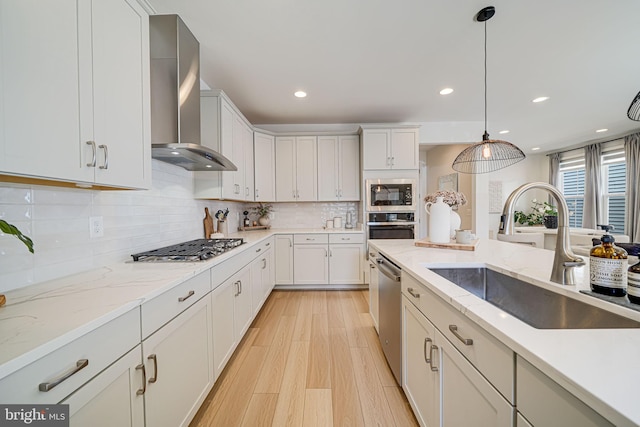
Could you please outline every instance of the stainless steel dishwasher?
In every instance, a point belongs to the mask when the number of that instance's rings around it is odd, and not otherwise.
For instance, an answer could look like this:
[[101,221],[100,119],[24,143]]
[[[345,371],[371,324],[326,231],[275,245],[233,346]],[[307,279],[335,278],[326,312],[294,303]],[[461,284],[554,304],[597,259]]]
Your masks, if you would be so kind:
[[379,287],[379,338],[388,363],[398,384],[401,385],[402,361],[401,353],[402,349],[401,310],[401,268],[381,254],[377,256]]

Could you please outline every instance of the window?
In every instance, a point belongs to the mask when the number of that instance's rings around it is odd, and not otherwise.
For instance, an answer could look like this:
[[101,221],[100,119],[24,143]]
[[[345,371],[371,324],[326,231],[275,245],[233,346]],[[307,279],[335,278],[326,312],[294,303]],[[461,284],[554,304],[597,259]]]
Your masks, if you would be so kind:
[[582,227],[583,210],[584,202],[585,172],[585,165],[584,158],[562,160],[560,163],[560,179],[559,186],[566,200],[569,210],[569,227]]
[[[626,168],[624,150],[620,148],[620,144],[614,145],[619,141],[614,141],[609,147],[605,147],[601,159],[603,216],[602,223],[613,225],[616,234],[624,234],[625,211],[626,205]],[[559,187],[566,199],[569,210],[569,227],[582,227],[583,210],[584,206],[585,174],[585,162],[584,157],[574,151],[565,158],[561,159],[559,166]]]

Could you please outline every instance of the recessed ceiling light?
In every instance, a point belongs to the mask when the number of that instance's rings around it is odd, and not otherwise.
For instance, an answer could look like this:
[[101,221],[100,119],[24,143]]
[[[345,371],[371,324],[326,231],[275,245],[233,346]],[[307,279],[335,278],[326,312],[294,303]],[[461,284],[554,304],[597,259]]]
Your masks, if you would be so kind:
[[307,93],[303,91],[296,91],[294,94],[295,97],[301,98],[305,98],[307,95]]
[[532,102],[537,103],[545,101],[549,99],[549,97],[543,96],[542,97],[538,97],[532,100]]
[[212,165],[206,165],[206,168],[212,168]]
[[445,88],[438,92],[442,95],[446,95],[451,94],[454,90],[451,88]]
[[172,151],[171,154],[175,155],[179,155],[180,153],[177,151]]
[[503,130],[499,131],[499,134],[506,134],[510,132],[509,130]]
[[601,128],[603,129],[599,129],[594,132],[599,133],[600,133],[608,131],[608,129],[606,128]]
[[535,147],[531,148],[532,151],[536,151],[540,150],[540,147]]

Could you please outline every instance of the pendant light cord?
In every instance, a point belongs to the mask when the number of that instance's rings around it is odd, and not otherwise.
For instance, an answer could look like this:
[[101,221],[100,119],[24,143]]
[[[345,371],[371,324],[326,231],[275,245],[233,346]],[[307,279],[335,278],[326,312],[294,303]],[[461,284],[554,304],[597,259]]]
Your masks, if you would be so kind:
[[487,125],[487,22],[485,19],[484,24],[484,132],[483,140],[486,137],[488,140]]

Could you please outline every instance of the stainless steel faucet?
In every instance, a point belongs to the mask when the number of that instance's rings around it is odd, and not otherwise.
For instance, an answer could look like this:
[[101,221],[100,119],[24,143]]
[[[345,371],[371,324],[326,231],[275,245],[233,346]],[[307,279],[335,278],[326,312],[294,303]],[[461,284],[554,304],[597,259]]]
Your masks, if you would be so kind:
[[514,208],[517,201],[524,192],[531,189],[542,189],[547,191],[556,199],[558,206],[558,226],[557,237],[554,261],[550,281],[564,285],[575,285],[575,279],[573,271],[573,267],[584,265],[584,260],[573,253],[570,247],[569,220],[569,212],[568,207],[564,198],[557,188],[547,183],[541,182],[533,182],[522,185],[512,192],[507,199],[504,206],[500,225],[499,234],[510,235],[514,235]]

